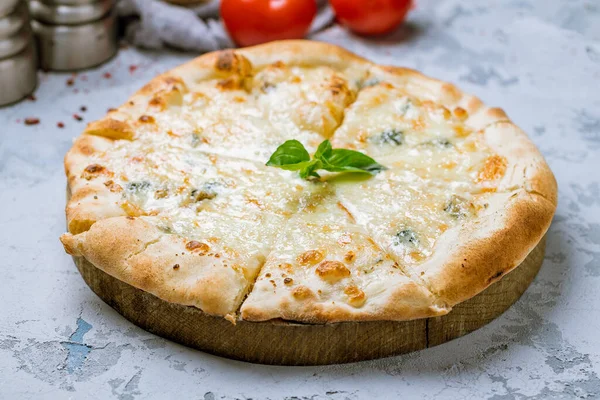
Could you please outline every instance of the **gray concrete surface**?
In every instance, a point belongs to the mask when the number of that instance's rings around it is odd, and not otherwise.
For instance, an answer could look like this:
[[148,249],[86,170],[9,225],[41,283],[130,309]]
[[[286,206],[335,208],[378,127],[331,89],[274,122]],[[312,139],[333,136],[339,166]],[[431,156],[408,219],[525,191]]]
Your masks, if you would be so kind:
[[[70,75],[44,74],[36,98],[0,111],[0,398],[12,399],[25,398],[116,398],[124,400],[147,398],[240,399],[357,399],[361,398],[488,399],[598,398],[600,394],[600,84],[600,2],[590,0],[552,1],[516,0],[422,0],[406,26],[389,37],[375,41],[355,37],[336,26],[318,35],[320,39],[340,44],[379,62],[413,67],[435,77],[451,81],[490,104],[503,107],[519,126],[525,129],[546,156],[557,177],[560,189],[559,208],[549,233],[547,257],[538,277],[519,302],[494,322],[476,332],[441,346],[404,356],[346,365],[295,368],[252,365],[207,355],[156,337],[129,323],[99,299],[86,286],[57,239],[64,230],[65,181],[62,169],[62,157],[87,122],[103,115],[108,107],[118,105],[153,75],[189,59],[192,55],[147,53],[127,48],[105,67],[78,75],[73,86],[65,84]],[[23,119],[31,116],[41,118],[40,125],[24,126]],[[73,119],[74,112],[84,117],[81,123]]]

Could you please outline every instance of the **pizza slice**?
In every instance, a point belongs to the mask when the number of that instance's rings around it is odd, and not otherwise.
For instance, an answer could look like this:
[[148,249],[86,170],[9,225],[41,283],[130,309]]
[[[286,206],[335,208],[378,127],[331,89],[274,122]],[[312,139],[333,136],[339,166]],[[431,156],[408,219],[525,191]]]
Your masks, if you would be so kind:
[[345,107],[353,101],[360,77],[366,74],[366,67],[361,64],[342,69],[326,65],[311,65],[296,55],[279,58],[269,63],[271,56],[250,60],[253,54],[240,50],[225,50],[202,57],[157,78],[120,107],[110,112],[104,119],[90,124],[85,133],[114,139],[131,140],[146,139],[170,143],[207,152],[262,162],[282,143],[289,139],[300,140],[307,148],[315,150],[324,137],[329,137],[341,122]]
[[[113,141],[85,134],[67,155],[66,162],[73,199],[66,210],[71,234],[83,232],[99,219],[117,216],[157,216],[176,208],[189,208],[195,211],[210,211],[242,218],[256,218],[256,214],[265,212],[288,216],[297,210],[299,197],[313,185],[309,182],[293,179],[294,173],[267,167],[261,163],[183,148],[172,144],[159,144],[141,139],[133,141]],[[101,145],[104,150],[95,149]]]
[[355,223],[352,216],[336,198],[333,189],[326,187],[312,195],[304,201],[305,208],[289,220],[274,243],[274,247],[259,275],[250,294],[241,307],[241,315],[244,320],[260,321],[278,318],[313,323],[359,320],[403,320],[444,314],[450,311],[424,287],[408,276],[401,266],[373,241],[367,231]]
[[247,293],[271,248],[274,237],[273,227],[283,224],[283,218],[271,215],[263,215],[257,220],[242,219],[210,212],[197,213],[183,209],[168,215],[153,217],[115,217],[98,221],[83,233],[62,235],[61,240],[67,252],[74,256],[83,257],[105,272],[135,287],[146,291],[164,300],[179,304],[195,306],[210,314],[232,317]]

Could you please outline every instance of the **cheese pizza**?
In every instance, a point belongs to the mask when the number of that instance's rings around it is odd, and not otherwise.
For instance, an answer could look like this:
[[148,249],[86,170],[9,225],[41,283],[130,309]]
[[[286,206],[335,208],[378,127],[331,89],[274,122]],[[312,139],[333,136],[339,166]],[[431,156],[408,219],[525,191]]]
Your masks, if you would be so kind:
[[[379,66],[330,44],[306,41],[284,41],[248,48],[208,53],[154,79],[117,109],[89,125],[64,158],[70,196],[66,210],[68,232],[60,238],[68,254],[85,259],[108,274],[168,302],[197,307],[204,312],[232,320],[263,321],[277,319],[310,323],[375,320],[407,320],[447,314],[453,306],[479,293],[521,263],[546,233],[558,202],[555,178],[537,148],[500,108],[491,108],[453,86],[405,68]],[[296,172],[265,165],[282,142],[298,140],[311,155],[325,139],[335,148],[352,150],[369,156],[385,167],[372,174],[324,173],[304,179]]]

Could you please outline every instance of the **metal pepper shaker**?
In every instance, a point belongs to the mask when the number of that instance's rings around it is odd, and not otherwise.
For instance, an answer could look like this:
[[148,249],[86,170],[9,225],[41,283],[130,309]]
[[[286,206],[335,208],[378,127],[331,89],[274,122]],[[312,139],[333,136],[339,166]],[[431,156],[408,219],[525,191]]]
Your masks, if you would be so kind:
[[30,0],[30,10],[32,17],[32,26],[37,38],[42,70],[68,71],[84,69],[96,66],[107,61],[117,53],[117,22],[114,0]]
[[33,37],[30,26],[28,9],[25,0],[1,0],[0,5],[0,106],[10,104],[20,100],[31,93],[37,85],[37,57]]

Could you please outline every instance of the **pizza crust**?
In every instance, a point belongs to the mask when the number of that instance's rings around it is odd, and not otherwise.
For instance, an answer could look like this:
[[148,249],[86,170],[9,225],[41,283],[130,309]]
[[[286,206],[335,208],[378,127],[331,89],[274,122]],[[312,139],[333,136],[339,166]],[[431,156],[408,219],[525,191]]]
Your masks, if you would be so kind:
[[557,202],[557,188],[554,176],[537,149],[520,129],[513,124],[501,109],[487,107],[477,98],[463,93],[453,85],[430,78],[407,68],[378,66],[336,46],[311,41],[283,41],[234,51],[228,50],[206,54],[154,79],[120,107],[99,121],[90,124],[65,157],[65,166],[71,198],[66,210],[69,233],[60,237],[67,252],[75,256],[82,256],[99,268],[121,280],[170,302],[195,306],[210,314],[231,315],[238,311],[256,276],[228,268],[219,268],[221,261],[200,259],[185,249],[185,238],[165,234],[129,209],[123,208],[119,188],[108,183],[112,179],[85,179],[90,174],[102,174],[101,170],[90,168],[94,161],[121,140],[136,140],[139,132],[144,132],[145,114],[181,107],[184,96],[193,92],[200,83],[208,79],[219,79],[225,89],[248,91],[255,71],[280,61],[293,66],[327,66],[357,81],[369,77],[381,78],[403,87],[413,95],[466,113],[465,126],[482,135],[491,149],[506,160],[507,168],[489,201],[489,207],[481,217],[446,232],[438,239],[433,255],[411,271],[410,280],[396,289],[378,308],[361,310],[342,305],[324,305],[307,296],[307,300],[295,304],[283,299],[275,307],[258,302],[242,305],[241,317],[253,321],[281,318],[317,323],[357,320],[405,320],[445,314],[455,305],[475,295],[517,266],[539,242],[549,227]]
[[96,223],[87,231],[77,235],[65,234],[61,238],[66,251],[73,256],[83,256],[90,262],[109,274],[140,289],[147,291],[164,300],[180,304],[194,306],[210,314],[221,315],[234,314],[248,285],[242,268],[236,269],[228,268],[224,265],[228,260],[223,257],[215,258],[213,254],[202,254],[199,250],[189,249],[184,238],[165,234],[154,226],[139,218],[127,217],[107,218]]
[[434,255],[426,262],[419,266],[417,271],[429,289],[434,293],[449,307],[453,306],[474,296],[501,278],[521,263],[546,233],[556,206],[544,198],[536,194],[530,194],[523,190],[519,190],[497,196],[505,198],[499,201],[495,211],[489,213],[475,222],[449,233],[438,241]]

